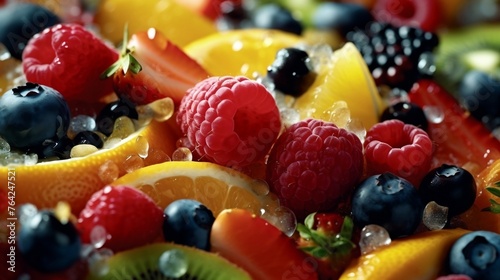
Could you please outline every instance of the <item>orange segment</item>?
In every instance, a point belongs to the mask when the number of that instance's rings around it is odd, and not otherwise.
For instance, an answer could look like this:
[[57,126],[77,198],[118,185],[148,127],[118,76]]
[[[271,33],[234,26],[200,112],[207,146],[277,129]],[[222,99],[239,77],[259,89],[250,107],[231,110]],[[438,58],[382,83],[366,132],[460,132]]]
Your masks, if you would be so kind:
[[297,45],[302,39],[301,37],[288,33],[275,30],[253,29],[244,29],[242,30],[234,30],[217,33],[200,39],[191,43],[184,48],[184,51],[206,69],[211,74],[215,76],[220,76],[229,75],[233,76],[242,75],[252,79],[255,72],[265,76],[268,67],[274,61],[277,51],[283,48]]
[[98,27],[101,35],[116,44],[121,42],[125,25],[128,24],[129,34],[133,34],[140,31],[145,31],[152,27],[156,28],[170,40],[180,47],[184,46],[197,39],[218,32],[215,24],[208,19],[200,16],[195,12],[173,0],[144,0],[140,1],[120,0],[100,0],[94,20]]
[[351,43],[346,43],[342,48],[334,52],[331,62],[322,67],[319,71],[318,76],[310,89],[296,100],[294,106],[300,113],[302,119],[309,118],[315,118],[330,121],[336,102],[345,102],[350,112],[350,118],[360,120],[366,129],[377,123],[380,115],[384,109],[384,105],[376,87],[373,79],[361,55],[355,46]]
[[436,279],[442,269],[450,248],[457,239],[469,231],[461,229],[452,229],[426,232],[393,241],[389,246],[382,247],[371,253],[362,256],[354,260],[344,272],[339,280],[349,280],[353,279],[360,280],[377,280],[381,279],[388,280],[397,280],[401,279],[410,280],[432,280]]
[[262,209],[274,210],[279,207],[279,202],[268,197],[267,192],[261,190],[264,183],[232,169],[208,162],[178,161],[172,161],[143,168],[127,174],[113,182],[113,186],[124,185],[136,187],[151,197],[160,207],[164,208],[174,200],[186,198],[198,200],[209,208],[217,216],[223,209],[239,208],[248,210],[253,213],[260,215]]

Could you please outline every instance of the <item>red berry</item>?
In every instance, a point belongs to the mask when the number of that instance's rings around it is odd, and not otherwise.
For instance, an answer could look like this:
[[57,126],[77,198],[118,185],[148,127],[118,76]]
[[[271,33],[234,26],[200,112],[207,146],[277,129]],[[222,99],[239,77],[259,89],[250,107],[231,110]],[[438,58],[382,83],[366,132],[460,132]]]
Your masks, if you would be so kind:
[[211,77],[204,80],[188,91],[180,103],[177,122],[195,150],[195,154],[201,159],[227,166],[240,167],[256,162],[265,156],[278,136],[281,129],[281,121],[279,112],[274,99],[264,86],[254,81],[244,77]]
[[441,9],[439,1],[433,0],[378,0],[373,8],[372,13],[377,21],[388,22],[396,26],[403,26],[407,25],[421,28],[426,31],[435,32],[441,23]]
[[267,166],[267,179],[271,188],[277,195],[283,204],[293,210],[299,221],[304,219],[310,212],[334,210],[340,199],[356,186],[363,172],[363,164],[362,143],[356,135],[331,123],[313,119],[307,119],[292,125],[279,137],[270,154]]
[[423,130],[413,125],[408,124],[396,119],[392,119],[377,124],[368,130],[364,144],[367,175],[373,175],[386,172],[390,172],[409,181],[417,188],[422,178],[430,169],[432,159],[433,145],[427,133]]
[[28,43],[23,53],[23,69],[28,81],[49,86],[59,91],[67,101],[75,101],[96,102],[100,98],[113,92],[111,79],[102,80],[99,75],[118,59],[118,52],[80,25],[76,24],[61,24],[48,28],[35,35]]
[[441,276],[436,279],[437,280],[472,280],[472,278],[466,275],[460,274],[450,274],[452,275]]
[[80,231],[82,242],[87,243],[91,242],[90,238],[92,230],[97,226],[101,226],[106,230],[107,238],[103,246],[114,251],[120,251],[140,246],[153,241],[162,234],[163,213],[162,209],[156,205],[150,197],[135,188],[124,186],[115,187],[107,186],[105,188],[93,194],[80,214],[78,220],[78,227]]

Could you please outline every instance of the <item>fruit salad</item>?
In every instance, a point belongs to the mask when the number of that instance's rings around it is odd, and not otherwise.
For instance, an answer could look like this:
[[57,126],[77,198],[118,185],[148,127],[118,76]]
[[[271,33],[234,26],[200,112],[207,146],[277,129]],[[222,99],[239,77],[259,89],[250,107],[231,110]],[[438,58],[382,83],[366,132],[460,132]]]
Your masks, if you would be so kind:
[[495,1],[399,0],[278,0],[108,0],[34,1],[0,1],[0,173],[3,181],[0,190],[0,279],[343,279],[406,279],[451,280],[500,279],[500,71],[500,45],[495,38],[500,29],[500,6]]

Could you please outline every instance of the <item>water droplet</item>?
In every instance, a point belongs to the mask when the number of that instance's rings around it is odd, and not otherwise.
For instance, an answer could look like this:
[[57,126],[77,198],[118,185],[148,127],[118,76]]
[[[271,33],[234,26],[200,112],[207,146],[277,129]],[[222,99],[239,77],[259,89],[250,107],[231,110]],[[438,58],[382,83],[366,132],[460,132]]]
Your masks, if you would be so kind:
[[431,200],[424,208],[422,221],[425,226],[430,230],[440,230],[444,228],[448,220],[448,207],[442,206]]
[[434,106],[423,106],[423,110],[427,118],[430,123],[438,124],[442,122],[443,121],[445,116],[443,111],[438,107]]
[[144,162],[142,158],[140,156],[136,155],[131,155],[127,157],[123,164],[123,167],[127,173],[133,172],[134,171],[140,168],[144,167]]
[[107,253],[103,254],[100,253],[100,251],[95,250],[90,253],[90,254],[87,259],[90,274],[95,276],[98,277],[102,277],[109,273],[110,268],[109,265],[109,257]]
[[136,142],[137,152],[140,157],[144,159],[144,158],[148,157],[149,149],[149,144],[148,140],[144,137],[143,136],[139,136],[136,138]]
[[389,245],[392,241],[386,229],[380,226],[372,224],[373,225],[368,225],[364,227],[361,232],[361,235],[359,243],[360,249],[362,254],[367,254],[373,251],[382,246]]
[[90,233],[90,241],[93,247],[97,249],[101,248],[105,243],[107,239],[107,234],[106,230],[103,226],[99,225],[95,225],[92,229]]
[[101,165],[98,170],[98,175],[102,182],[106,184],[113,182],[115,180],[119,177],[119,169],[118,165],[114,162],[110,160],[108,160]]
[[10,153],[11,149],[10,144],[4,139],[0,137],[0,154],[5,154]]
[[96,147],[90,144],[80,144],[73,147],[70,152],[70,156],[71,158],[84,157],[98,151],[99,149]]
[[418,68],[420,73],[431,76],[436,72],[436,69],[434,55],[432,52],[425,52],[420,55],[418,63]]
[[192,155],[191,151],[187,148],[183,147],[179,147],[181,148],[177,148],[173,153],[172,158],[173,161],[192,161]]
[[113,131],[109,138],[115,138],[124,139],[130,135],[131,134],[135,132],[135,126],[132,120],[125,116],[123,116],[116,119],[114,125]]
[[36,206],[32,204],[28,203],[24,204],[22,204],[19,208],[17,212],[18,217],[21,224],[26,223],[26,221],[32,217],[36,214],[37,214],[38,210]]
[[290,237],[292,236],[296,229],[297,225],[297,220],[295,215],[292,210],[286,207],[281,206],[271,211],[265,211],[261,217],[279,229],[285,234]]
[[152,109],[153,113],[153,118],[156,120],[161,122],[170,119],[174,112],[174,104],[173,100],[169,97],[165,97],[167,98],[159,99],[147,105]]
[[268,183],[264,180],[254,180],[251,185],[251,187],[254,193],[260,196],[266,196],[269,192],[269,187]]
[[161,273],[166,277],[179,278],[185,275],[188,269],[188,261],[186,257],[183,252],[178,250],[173,249],[164,252],[160,257],[158,263],[158,267]]
[[95,119],[90,116],[86,115],[77,115],[70,120],[70,126],[69,124],[68,134],[70,138],[72,138],[77,134],[80,132],[85,131],[92,131],[96,129],[96,123]]

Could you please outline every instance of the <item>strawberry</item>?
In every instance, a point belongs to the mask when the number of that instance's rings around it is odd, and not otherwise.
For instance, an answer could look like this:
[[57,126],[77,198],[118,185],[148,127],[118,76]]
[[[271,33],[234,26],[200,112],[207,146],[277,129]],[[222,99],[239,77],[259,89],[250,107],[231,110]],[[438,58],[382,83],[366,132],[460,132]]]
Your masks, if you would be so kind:
[[377,21],[393,23],[396,26],[401,26],[408,25],[418,27],[426,31],[435,32],[441,23],[441,7],[439,1],[433,0],[378,0],[373,8],[372,13]]
[[430,117],[428,132],[435,148],[433,156],[433,162],[431,168],[435,168],[445,164],[456,165],[462,167],[466,165],[475,169],[470,171],[474,174],[482,170],[496,159],[500,158],[500,141],[492,135],[490,131],[479,121],[472,117],[469,112],[462,108],[452,95],[434,81],[428,79],[424,79],[417,82],[411,90],[409,94],[410,101],[425,109],[433,109],[436,118]]
[[165,37],[158,31],[154,29],[150,29],[146,32],[140,32],[133,34],[129,41],[127,31],[125,31],[120,58],[100,76],[102,78],[113,77],[113,86],[116,93],[120,96],[127,98],[138,105],[144,105],[165,97],[170,97],[177,105],[181,100],[187,90],[202,80],[208,77],[209,75],[204,68],[186,54],[180,48]]
[[219,254],[244,269],[256,280],[279,279],[318,279],[315,269],[317,265],[312,258],[297,248],[295,241],[287,236],[277,228],[269,223],[265,220],[243,209],[225,209],[217,217],[212,227],[210,240],[211,242],[211,250]]
[[356,245],[352,242],[353,222],[348,216],[344,217],[336,213],[312,213],[306,217],[304,224],[299,224],[297,229],[300,233],[300,237],[298,241],[299,248],[314,257],[318,262],[318,267],[319,279],[337,279],[342,273],[349,263],[354,254]]
[[120,251],[140,246],[153,241],[162,234],[163,213],[162,209],[158,207],[150,197],[135,188],[124,186],[111,187],[112,186],[108,186],[93,194],[80,214],[78,220],[78,227],[80,231],[80,235],[83,243],[90,243],[92,231],[96,226],[101,226],[105,229],[107,237],[103,246],[114,251]]

